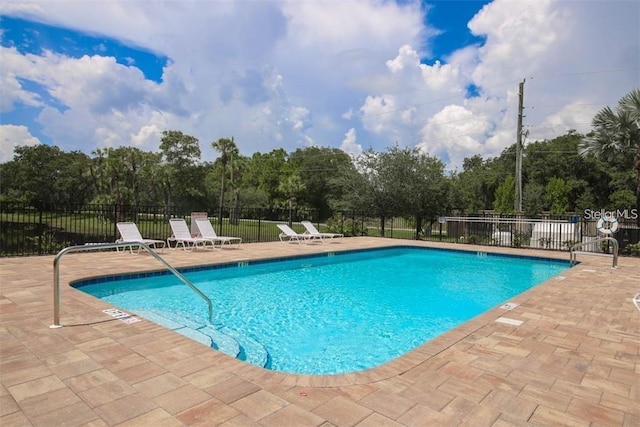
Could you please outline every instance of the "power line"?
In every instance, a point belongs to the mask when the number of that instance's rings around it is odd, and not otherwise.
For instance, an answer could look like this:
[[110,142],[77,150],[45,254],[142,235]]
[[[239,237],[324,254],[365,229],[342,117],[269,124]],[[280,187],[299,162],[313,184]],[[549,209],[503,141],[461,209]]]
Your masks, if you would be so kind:
[[609,70],[599,70],[578,72],[558,74],[544,74],[530,77],[530,79],[539,78],[551,78],[566,77],[586,75],[602,74],[606,74],[640,70],[640,68],[636,67],[634,68],[613,69]]
[[467,118],[462,119],[452,120],[445,122],[434,122],[425,124],[424,127],[428,126],[437,125],[441,125],[460,122],[475,120],[481,120],[479,119],[486,120],[487,116],[482,115],[484,116],[475,116]]
[[[462,93],[460,94],[428,101],[422,103],[418,103],[412,104],[406,107],[398,108],[381,112],[380,113],[370,114],[366,115],[366,117],[376,117],[382,115],[409,110],[409,109],[422,106],[436,103],[447,100],[461,98],[466,99],[466,93]],[[484,89],[491,89],[502,86],[509,85],[515,82],[515,80],[512,80],[485,87]]]
[[[623,72],[640,70],[640,68],[629,68],[605,70],[586,71],[569,73],[555,74],[547,74],[537,75],[529,77],[530,80],[537,79],[569,77],[585,75],[592,75],[618,73]],[[408,106],[407,107],[397,108],[373,114],[369,114],[365,117],[375,117],[387,114],[409,110],[409,109],[426,105],[437,103],[443,101],[459,98],[466,98],[466,94],[463,93],[420,103],[415,103]],[[517,80],[511,80],[488,86],[482,88],[485,90],[512,84]],[[576,105],[582,105],[586,106],[591,105],[610,105],[606,103],[600,103],[596,104],[573,104]]]
[[524,125],[524,127],[531,128],[546,127],[558,125],[588,125],[592,123],[590,122],[571,122],[555,123],[557,124],[541,122],[537,124]]
[[574,108],[586,106],[594,106],[598,105],[603,106],[610,105],[610,103],[598,102],[600,103],[591,103],[569,104],[570,105],[563,104],[547,105],[526,107],[529,109],[546,108],[554,108],[559,107],[570,108]]

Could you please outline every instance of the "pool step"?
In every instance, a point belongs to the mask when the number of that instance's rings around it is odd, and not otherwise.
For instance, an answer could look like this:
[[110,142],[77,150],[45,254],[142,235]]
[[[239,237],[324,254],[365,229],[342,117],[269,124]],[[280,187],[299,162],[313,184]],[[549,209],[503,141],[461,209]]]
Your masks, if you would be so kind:
[[209,324],[205,324],[194,321],[185,316],[178,313],[168,312],[161,312],[154,310],[136,310],[137,314],[151,321],[159,324],[167,328],[175,331],[193,340],[218,350],[235,358],[239,358],[257,366],[263,367],[267,366],[269,359],[268,353],[264,347],[257,341],[234,330],[225,326],[217,328]]
[[243,357],[242,359],[254,365],[262,367],[266,367],[269,361],[269,356],[267,351],[262,344],[250,337],[242,334],[230,328],[224,326],[220,328],[223,333],[234,338],[240,345],[243,351]]
[[199,323],[177,313],[165,312],[161,312],[154,310],[136,310],[137,314],[147,319],[203,344],[218,350],[233,357],[237,357],[240,353],[240,345],[234,338],[225,334],[209,325]]

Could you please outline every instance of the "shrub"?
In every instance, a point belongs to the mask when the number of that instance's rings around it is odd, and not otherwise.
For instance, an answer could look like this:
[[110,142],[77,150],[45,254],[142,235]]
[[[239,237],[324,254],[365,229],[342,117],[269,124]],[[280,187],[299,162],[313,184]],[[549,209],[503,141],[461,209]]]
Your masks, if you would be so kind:
[[622,251],[622,255],[637,257],[640,257],[640,241],[639,243],[633,244],[629,244],[624,247]]

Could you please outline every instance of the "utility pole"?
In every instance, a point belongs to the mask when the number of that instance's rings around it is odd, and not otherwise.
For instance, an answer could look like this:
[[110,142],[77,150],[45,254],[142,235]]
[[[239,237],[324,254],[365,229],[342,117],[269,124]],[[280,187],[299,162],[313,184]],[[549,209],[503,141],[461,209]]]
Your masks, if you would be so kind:
[[522,124],[523,120],[523,114],[524,84],[527,79],[523,79],[523,81],[519,83],[519,100],[517,124],[516,158],[515,198],[514,203],[514,209],[517,213],[522,212],[522,204],[523,200],[522,191],[522,168],[523,146],[522,138],[523,136]]

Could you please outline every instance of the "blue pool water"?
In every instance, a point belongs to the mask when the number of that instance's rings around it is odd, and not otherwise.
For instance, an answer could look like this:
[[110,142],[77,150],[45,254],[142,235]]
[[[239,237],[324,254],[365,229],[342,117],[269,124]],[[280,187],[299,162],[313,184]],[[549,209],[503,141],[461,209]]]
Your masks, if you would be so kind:
[[74,283],[76,287],[115,306],[151,320],[247,361],[279,371],[306,374],[334,374],[358,371],[385,363],[395,358],[568,268],[568,262],[532,258],[500,256],[423,248],[395,247],[397,248],[356,251],[265,262],[237,263],[232,266],[202,269],[182,270],[184,274],[213,301],[213,325],[208,325],[208,305],[174,276],[166,274]]

